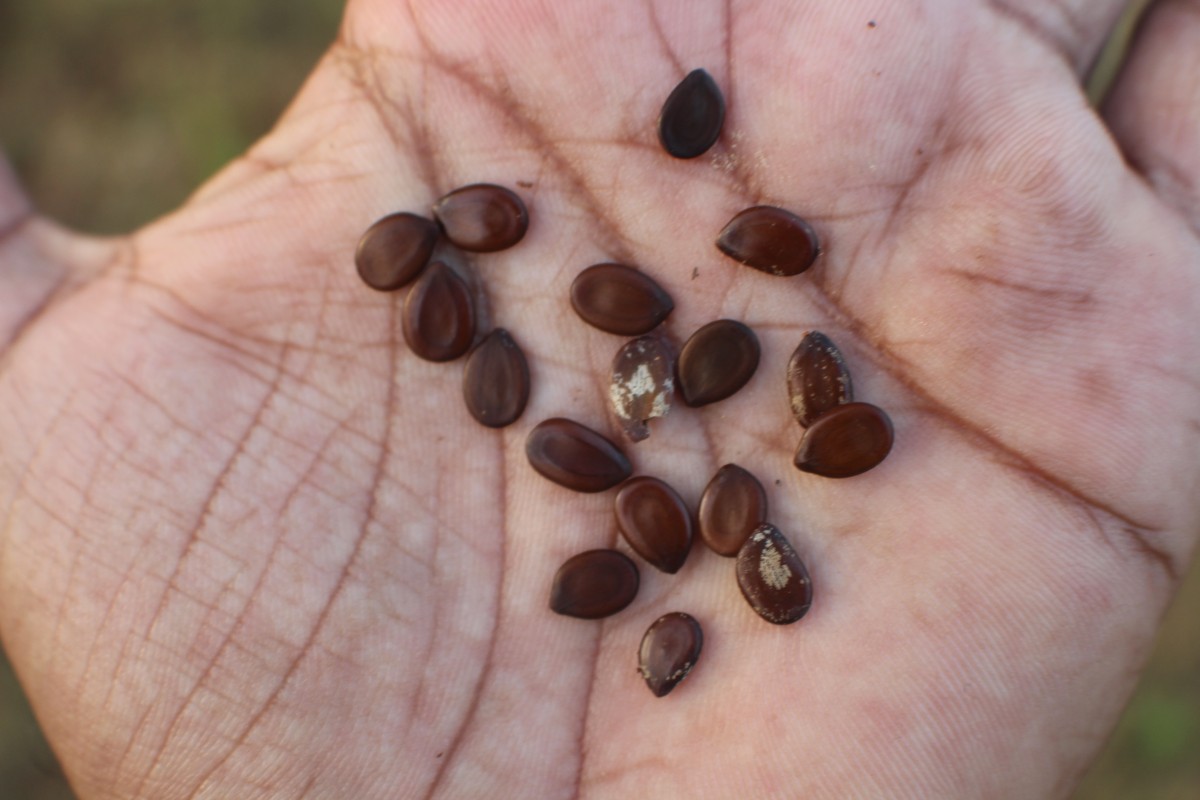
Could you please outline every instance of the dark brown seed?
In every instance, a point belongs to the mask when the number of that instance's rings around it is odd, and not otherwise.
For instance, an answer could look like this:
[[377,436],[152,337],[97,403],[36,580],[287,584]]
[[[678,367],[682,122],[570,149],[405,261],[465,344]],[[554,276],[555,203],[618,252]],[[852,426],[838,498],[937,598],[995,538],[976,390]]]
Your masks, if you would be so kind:
[[604,331],[620,335],[632,336],[646,333],[661,323],[671,312],[674,306],[671,297],[655,282],[641,271],[621,264],[603,263],[586,268],[573,281],[570,292],[571,304],[579,316],[586,322]]
[[802,273],[810,267],[819,252],[817,236],[808,222],[785,210],[769,206],[755,206],[740,212],[722,230],[717,240],[717,247],[728,256],[753,268],[778,276],[792,276]]
[[589,493],[600,492],[617,485],[630,476],[632,469],[628,460],[619,448],[602,435],[574,421],[563,418],[552,418],[539,423],[530,433],[526,442],[526,452],[529,462],[537,472],[552,481],[572,490]]
[[756,371],[760,356],[759,342],[751,329],[740,322],[724,319],[707,324],[694,333],[681,350],[677,366],[678,387],[686,404],[693,407],[701,406],[727,398],[743,387]]
[[793,461],[800,470],[831,478],[851,477],[867,471],[881,463],[890,451],[893,443],[893,429],[890,419],[884,411],[868,403],[854,402],[837,407],[816,419],[803,435]]
[[805,335],[789,360],[787,371],[787,383],[792,412],[799,424],[807,428],[818,416],[835,407],[853,401],[853,393],[850,375],[840,351],[827,336],[817,331],[809,331]]
[[681,159],[695,158],[707,151],[716,141],[721,131],[725,115],[725,107],[723,95],[712,77],[704,69],[696,69],[687,75],[675,88],[664,103],[659,120],[659,139],[668,154]]
[[737,554],[736,571],[739,587],[750,606],[764,619],[774,624],[788,624],[796,622],[805,615],[812,603],[812,586],[806,567],[781,532],[772,525],[765,523],[754,531]]
[[405,300],[402,315],[402,330],[406,341],[414,353],[425,360],[439,362],[452,360],[466,353],[472,342],[475,331],[475,310],[471,292],[465,281],[449,266],[441,262],[433,262],[411,289]]
[[686,677],[697,661],[702,650],[703,636],[701,627],[697,620],[684,612],[672,612],[657,619],[644,634],[639,650],[639,671],[656,698],[665,696]]
[[639,476],[624,483],[616,496],[615,507],[617,523],[622,535],[634,550],[653,566],[661,571],[672,574],[678,571],[685,561],[690,550],[693,538],[692,519],[685,503],[671,487],[659,479],[647,476]]
[[520,197],[506,188],[490,184],[474,184],[459,188],[442,197],[433,207],[433,212],[449,240],[464,250],[479,252],[493,252],[511,247],[522,239],[528,227],[528,212]]
[[734,464],[726,464],[719,470],[706,487],[701,497],[698,514],[699,535],[714,552],[727,557],[736,556],[750,534],[767,519],[767,498],[761,483],[748,471]]
[[471,353],[466,362],[463,379],[464,400],[471,415],[483,425],[494,428],[506,427],[520,417],[528,400],[530,388],[529,370],[523,352],[505,329],[495,329],[485,337]]
[[578,554],[570,558],[558,569],[552,584],[549,605],[555,613],[586,619],[595,619],[609,616],[626,608],[636,596],[640,582],[638,568],[630,558],[615,550],[597,549]]
[[648,420],[665,416],[670,410],[674,395],[674,354],[670,344],[660,337],[651,335],[640,337],[625,344],[614,358],[612,380],[610,386],[610,402],[626,436],[635,443],[649,437]]
[[439,233],[438,226],[433,221],[411,213],[403,212],[383,217],[368,228],[358,242],[355,258],[358,274],[368,286],[381,291],[390,291],[400,288],[415,279],[430,260]]

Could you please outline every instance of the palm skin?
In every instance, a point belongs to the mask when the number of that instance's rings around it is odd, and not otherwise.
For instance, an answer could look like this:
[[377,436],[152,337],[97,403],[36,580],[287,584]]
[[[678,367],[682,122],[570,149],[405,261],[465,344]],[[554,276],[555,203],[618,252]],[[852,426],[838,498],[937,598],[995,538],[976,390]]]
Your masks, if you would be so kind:
[[[6,351],[0,364],[0,492],[7,513],[0,548],[3,640],[80,797],[880,797],[1035,797],[1066,795],[1116,719],[1191,550],[1196,532],[1200,246],[1184,215],[1127,166],[1105,125],[1084,103],[1077,78],[1116,8],[1077,10],[1070,54],[1054,33],[1065,16],[948,0],[879,12],[853,3],[665,7],[352,2],[342,34],[278,129],[171,216],[119,242],[82,241],[15,212],[4,245]],[[763,367],[743,392],[710,408],[676,410],[630,451],[637,471],[667,479],[692,503],[720,464],[739,462],[767,484],[773,519],[807,560],[817,593],[812,612],[796,626],[768,626],[740,598],[729,561],[698,548],[674,577],[642,567],[642,590],[630,609],[601,623],[559,618],[545,608],[550,576],[570,554],[616,542],[610,495],[577,495],[539,478],[524,461],[523,438],[537,420],[561,415],[616,432],[604,400],[609,362],[621,340],[586,327],[568,309],[567,286],[581,267],[606,259],[641,265],[677,299],[668,328],[678,340],[715,317],[742,319],[760,334]],[[425,209],[446,190],[480,180],[516,187],[531,207],[531,231],[514,250],[476,258],[490,323],[510,329],[530,359],[535,391],[523,419],[502,432],[480,428],[460,401],[461,364],[426,364],[407,351],[397,329],[402,295],[376,294],[357,281],[351,259],[357,235],[385,212]],[[788,414],[782,367],[805,330],[822,329],[844,348],[860,397],[891,412],[898,444],[879,469],[841,482],[798,473],[790,463],[799,432]],[[818,265],[798,279],[775,279],[724,260],[712,243],[727,218],[755,203],[781,204],[813,221],[826,245]],[[679,163],[659,150],[652,125],[664,94],[694,65],[712,71],[730,103],[724,137],[708,157]],[[706,649],[695,672],[667,699],[654,699],[633,669],[638,640],[654,617],[685,610],[705,624]]]

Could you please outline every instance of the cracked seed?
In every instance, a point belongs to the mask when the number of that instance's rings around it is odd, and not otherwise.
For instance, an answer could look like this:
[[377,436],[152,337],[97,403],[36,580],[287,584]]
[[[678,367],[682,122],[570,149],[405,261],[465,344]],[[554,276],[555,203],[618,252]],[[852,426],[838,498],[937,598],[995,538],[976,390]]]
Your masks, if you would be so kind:
[[633,442],[642,441],[649,436],[648,420],[665,416],[670,410],[674,395],[675,369],[674,355],[671,346],[659,336],[643,336],[626,343],[614,358],[609,394],[610,402],[626,436]]

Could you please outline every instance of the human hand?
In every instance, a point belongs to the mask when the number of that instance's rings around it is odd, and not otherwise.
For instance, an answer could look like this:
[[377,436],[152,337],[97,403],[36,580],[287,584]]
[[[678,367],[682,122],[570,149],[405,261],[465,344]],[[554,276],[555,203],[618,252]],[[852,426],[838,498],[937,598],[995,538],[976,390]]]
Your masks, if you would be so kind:
[[[341,36],[277,129],[170,217],[120,240],[83,240],[29,213],[11,185],[0,193],[0,494],[7,512],[0,542],[2,635],[47,733],[80,797],[788,797],[1033,797],[1066,795],[1116,719],[1194,545],[1197,522],[1200,268],[1200,70],[1181,65],[1200,51],[1196,3],[1162,3],[1106,112],[1112,133],[1085,103],[1078,82],[1121,4],[1114,2],[933,2],[880,12],[858,3],[634,7],[353,0]],[[704,409],[677,408],[629,451],[639,472],[663,477],[692,502],[721,463],[739,462],[767,484],[772,518],[806,559],[816,589],[813,609],[797,626],[768,626],[741,599],[730,562],[698,548],[674,577],[644,567],[633,606],[600,624],[558,617],[545,608],[550,577],[567,556],[616,541],[610,495],[580,496],[540,479],[524,460],[524,436],[537,421],[562,414],[610,431],[605,382],[619,339],[586,327],[567,307],[567,286],[583,266],[611,258],[644,267],[676,300],[668,328],[677,339],[719,316],[746,321],[764,345],[760,373],[736,396]],[[383,213],[424,210],[445,191],[479,180],[512,186],[529,202],[532,228],[516,249],[475,259],[495,324],[509,328],[529,356],[535,390],[523,419],[501,432],[480,428],[461,407],[461,363],[429,364],[408,353],[396,327],[401,297],[364,288],[351,264],[356,237]],[[880,468],[843,482],[799,473],[790,464],[799,431],[788,412],[782,369],[803,330],[824,330],[844,349],[860,397],[891,413],[898,443]],[[721,257],[712,241],[728,217],[754,203],[780,204],[812,221],[827,246],[815,268],[791,280],[762,275]],[[679,163],[658,148],[653,123],[665,94],[696,65],[713,73],[730,103],[724,136],[708,157]],[[651,620],[680,609],[705,625],[706,647],[694,672],[668,699],[654,699],[634,670],[637,643]]]

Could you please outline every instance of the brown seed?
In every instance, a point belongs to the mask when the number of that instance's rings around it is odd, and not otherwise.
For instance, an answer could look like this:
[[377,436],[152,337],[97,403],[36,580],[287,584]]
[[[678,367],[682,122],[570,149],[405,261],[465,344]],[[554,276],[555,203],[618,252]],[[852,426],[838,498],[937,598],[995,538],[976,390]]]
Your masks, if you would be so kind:
[[685,503],[671,487],[659,479],[647,476],[639,476],[624,482],[616,497],[615,508],[618,526],[625,539],[636,552],[658,570],[671,574],[677,572],[686,560],[693,540],[692,519]]
[[853,401],[853,393],[850,375],[840,351],[827,336],[817,331],[809,331],[805,335],[789,360],[787,371],[787,383],[792,412],[799,424],[808,427],[818,416],[835,407]]
[[577,554],[566,561],[558,570],[553,580],[549,603],[550,609],[559,614],[586,619],[595,619],[609,616],[626,608],[636,596],[640,582],[638,568],[629,557],[615,550],[597,549]]
[[800,470],[831,478],[851,477],[867,471],[881,463],[890,451],[893,443],[893,429],[890,419],[884,411],[870,404],[855,402],[836,407],[817,418],[805,432],[795,453],[794,463]]
[[623,264],[603,263],[586,268],[573,281],[570,292],[570,301],[577,314],[586,322],[604,331],[620,335],[632,336],[646,333],[658,325],[670,314],[674,307],[671,297],[655,282],[643,272]]
[[368,286],[381,291],[390,291],[400,288],[415,279],[430,260],[439,232],[436,223],[419,215],[403,212],[385,216],[371,225],[359,240],[355,256],[356,268],[361,278]]
[[685,613],[673,612],[662,616],[651,625],[644,635],[639,650],[639,671],[655,697],[662,697],[671,692],[689,673],[697,661],[702,650],[703,636],[701,627],[697,620]]
[[676,158],[687,159],[698,157],[708,150],[716,141],[721,131],[725,115],[725,105],[723,95],[712,77],[704,69],[696,69],[689,73],[672,91],[665,102],[659,118],[659,139],[666,152]]
[[756,336],[750,328],[740,322],[724,319],[707,324],[694,333],[681,350],[677,366],[678,387],[686,404],[693,407],[701,406],[727,398],[743,387],[753,375],[759,363],[760,347]]
[[600,492],[617,485],[630,476],[632,469],[628,460],[619,448],[602,435],[574,421],[563,418],[552,418],[539,423],[528,435],[526,443],[527,458],[537,472],[552,481],[572,490],[588,493]]
[[439,362],[452,360],[464,354],[470,348],[475,332],[475,309],[470,290],[466,283],[452,268],[441,262],[433,262],[407,294],[402,313],[402,329],[405,340],[414,353],[425,360]]
[[670,410],[674,395],[674,354],[670,344],[660,337],[651,335],[637,338],[625,344],[614,358],[612,379],[609,392],[611,404],[626,436],[635,443],[649,437],[648,420],[665,416]]
[[764,619],[774,624],[788,624],[796,622],[805,615],[812,603],[812,586],[806,567],[781,532],[772,525],[765,523],[754,531],[737,554],[736,571],[739,587],[750,606]]
[[714,552],[727,557],[736,556],[750,534],[766,520],[767,510],[767,498],[761,483],[748,471],[735,464],[726,464],[718,471],[705,488],[700,501],[698,516],[699,535]]
[[483,425],[494,428],[506,427],[520,417],[526,405],[530,390],[530,378],[527,362],[520,348],[505,329],[499,328],[489,333],[471,353],[466,362],[463,378],[464,400],[471,415]]
[[803,272],[810,267],[819,252],[818,238],[809,223],[786,210],[769,206],[757,206],[742,210],[724,227],[717,240],[717,247],[728,256],[753,268],[778,276],[792,276]]
[[528,227],[528,212],[520,197],[506,188],[490,184],[474,184],[459,188],[442,197],[433,207],[433,212],[449,240],[464,250],[479,252],[493,252],[511,247],[522,239]]

